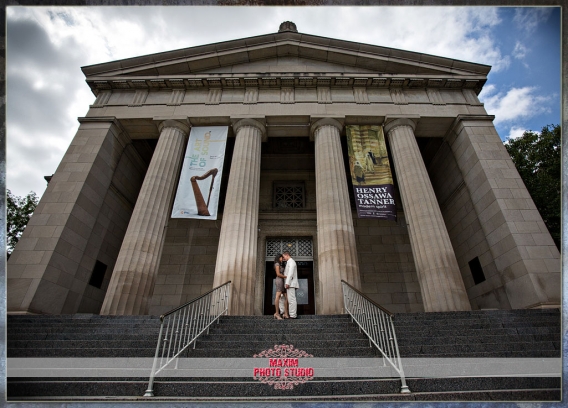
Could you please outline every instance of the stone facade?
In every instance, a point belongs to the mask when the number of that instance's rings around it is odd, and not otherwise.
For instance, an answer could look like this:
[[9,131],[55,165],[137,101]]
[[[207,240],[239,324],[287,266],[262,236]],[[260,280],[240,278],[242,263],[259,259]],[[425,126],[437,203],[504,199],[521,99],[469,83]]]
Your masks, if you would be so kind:
[[[46,191],[8,263],[8,312],[13,313],[49,313],[160,314],[204,293],[227,280],[233,280],[231,314],[263,314],[267,273],[266,241],[277,238],[307,238],[314,247],[310,273],[314,284],[315,313],[342,313],[341,278],[348,281],[373,300],[393,312],[544,307],[560,305],[560,256],[482,104],[477,97],[487,78],[490,67],[441,57],[300,34],[289,24],[279,33],[82,67],[88,83],[96,97]],[[229,136],[221,189],[220,217],[215,221],[175,219],[169,217],[178,179],[180,163],[191,126],[229,126]],[[394,175],[398,216],[397,222],[357,218],[346,165],[345,126],[358,124],[384,125]],[[299,183],[304,190],[303,207],[296,209],[281,209],[274,203],[274,185],[285,182]],[[478,261],[484,277],[473,279],[472,264]]]
[[150,303],[149,314],[154,315],[159,315],[172,309],[208,291],[212,288],[220,231],[220,221],[193,220],[183,219],[169,219],[166,237],[152,299]]

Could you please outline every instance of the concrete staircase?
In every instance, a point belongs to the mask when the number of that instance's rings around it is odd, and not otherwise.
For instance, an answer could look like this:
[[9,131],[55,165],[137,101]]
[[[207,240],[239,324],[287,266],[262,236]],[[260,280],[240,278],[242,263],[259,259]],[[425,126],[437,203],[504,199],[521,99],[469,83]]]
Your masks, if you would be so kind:
[[524,310],[500,310],[444,313],[412,313],[396,315],[394,322],[401,356],[408,357],[471,357],[482,358],[505,357],[561,357],[561,321],[559,309],[526,309]]
[[[543,401],[560,400],[560,377],[532,377],[526,378],[494,377],[412,378],[407,374],[407,382],[412,394],[400,394],[400,379],[394,376],[388,367],[382,367],[382,359],[346,315],[334,316],[302,316],[295,320],[276,321],[267,316],[246,317],[238,316],[225,316],[211,328],[210,334],[201,337],[180,364],[177,371],[169,371],[156,379],[152,401],[168,400],[257,401],[402,401],[428,400],[439,401],[501,400],[514,401]],[[114,400],[133,401],[149,400],[143,396],[148,383],[148,363],[154,355],[159,328],[159,318],[150,316],[115,316],[76,315],[72,316],[7,316],[7,345],[8,369],[12,358],[77,357],[107,357],[112,362],[121,357],[146,358],[144,367],[128,377],[105,376],[81,377],[54,376],[50,377],[9,377],[7,384],[7,401],[110,401]],[[395,316],[396,332],[402,357],[418,359],[465,357],[560,357],[560,313],[556,310],[521,310],[448,313],[402,314]],[[284,343],[314,356],[315,377],[288,390],[277,389],[254,379],[251,364],[266,367],[266,360],[251,359],[254,355]],[[220,364],[227,374],[182,376],[196,369],[205,369],[211,364]],[[302,367],[310,360],[302,357]]]

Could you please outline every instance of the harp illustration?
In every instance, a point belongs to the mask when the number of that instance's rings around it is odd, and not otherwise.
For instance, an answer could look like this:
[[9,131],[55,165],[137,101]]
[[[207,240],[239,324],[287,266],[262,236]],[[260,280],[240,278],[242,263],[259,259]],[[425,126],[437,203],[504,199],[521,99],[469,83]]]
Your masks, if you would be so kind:
[[[194,194],[198,211],[198,215],[205,216],[209,216],[210,214],[208,208],[210,198],[214,183],[214,179],[218,172],[218,168],[213,168],[205,173],[201,176],[194,176],[190,178],[190,179]],[[209,178],[207,177],[212,176],[207,203],[205,203],[204,199],[198,184],[196,180],[203,180]]]

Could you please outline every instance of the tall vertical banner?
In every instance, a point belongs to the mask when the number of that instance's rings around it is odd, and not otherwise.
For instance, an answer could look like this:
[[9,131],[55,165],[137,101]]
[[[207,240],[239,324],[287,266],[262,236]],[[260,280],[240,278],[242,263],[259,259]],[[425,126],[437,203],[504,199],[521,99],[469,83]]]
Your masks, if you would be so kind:
[[172,218],[190,218],[216,220],[217,214],[226,143],[228,132],[228,126],[215,126],[211,127],[192,127],[185,154],[177,192],[172,211]]
[[392,174],[382,126],[366,125],[348,125],[346,128],[350,171],[353,184],[357,210],[359,218],[375,218],[396,221],[396,207],[394,197],[394,188]]

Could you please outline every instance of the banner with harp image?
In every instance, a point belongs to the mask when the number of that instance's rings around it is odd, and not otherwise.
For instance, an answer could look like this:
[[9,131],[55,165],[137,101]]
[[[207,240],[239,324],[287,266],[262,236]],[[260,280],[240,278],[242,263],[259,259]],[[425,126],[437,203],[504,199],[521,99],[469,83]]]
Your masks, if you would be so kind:
[[216,220],[217,214],[226,143],[228,132],[228,126],[212,126],[210,127],[192,127],[189,138],[182,168],[177,192],[172,211],[172,218],[190,218]]

